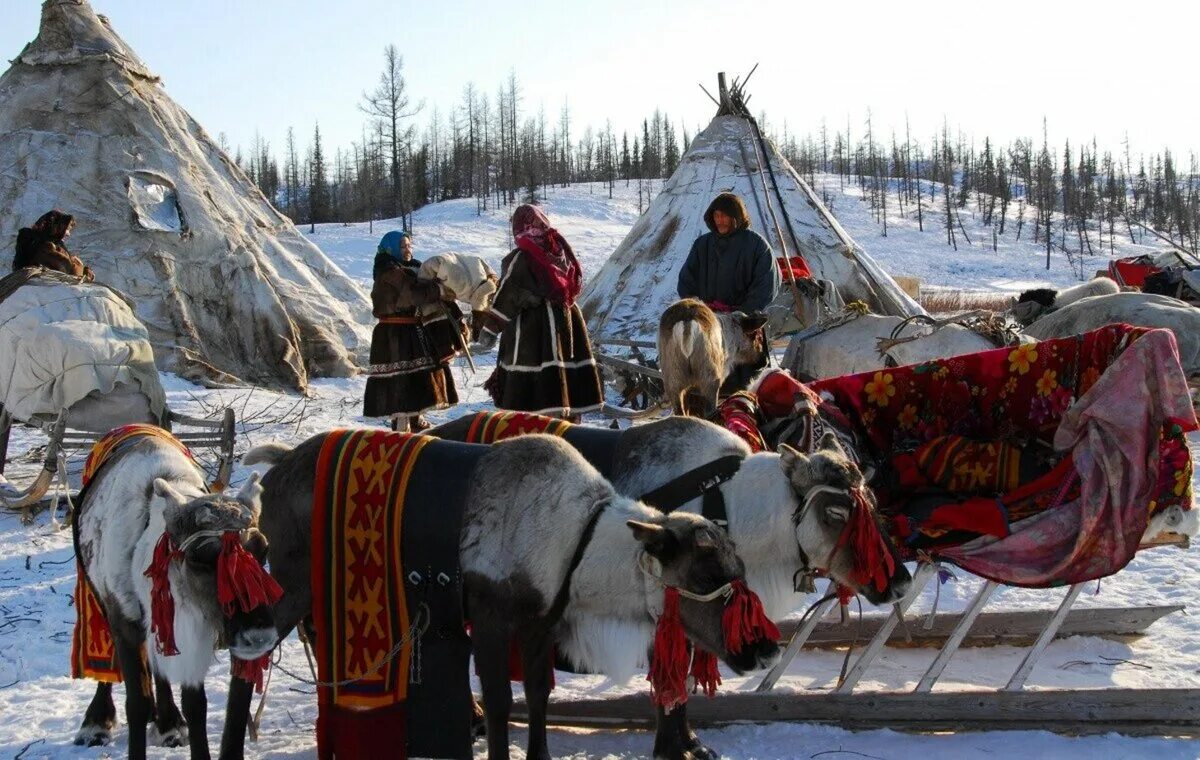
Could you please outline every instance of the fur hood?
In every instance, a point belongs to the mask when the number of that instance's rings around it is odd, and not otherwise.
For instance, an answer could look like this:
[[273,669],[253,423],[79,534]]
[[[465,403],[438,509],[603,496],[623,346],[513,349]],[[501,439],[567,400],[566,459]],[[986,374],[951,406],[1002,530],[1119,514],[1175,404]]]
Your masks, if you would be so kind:
[[719,210],[734,219],[734,232],[749,229],[751,224],[750,218],[746,207],[741,198],[731,192],[725,192],[717,196],[710,204],[704,215],[704,220],[709,230],[716,233],[717,231],[713,221],[714,211]]

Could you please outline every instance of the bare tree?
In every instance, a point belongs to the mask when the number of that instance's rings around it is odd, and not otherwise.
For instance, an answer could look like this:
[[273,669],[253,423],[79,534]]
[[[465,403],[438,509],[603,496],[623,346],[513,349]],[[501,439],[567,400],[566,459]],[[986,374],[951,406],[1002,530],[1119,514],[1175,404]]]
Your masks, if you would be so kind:
[[411,210],[406,205],[402,160],[402,156],[413,138],[414,128],[404,124],[405,120],[419,113],[424,103],[412,104],[403,73],[403,59],[394,45],[389,44],[384,50],[385,66],[375,90],[369,94],[364,92],[362,110],[370,117],[377,120],[383,125],[390,157],[390,168],[392,188],[392,214],[401,217],[402,225],[406,230],[411,227],[405,213]]

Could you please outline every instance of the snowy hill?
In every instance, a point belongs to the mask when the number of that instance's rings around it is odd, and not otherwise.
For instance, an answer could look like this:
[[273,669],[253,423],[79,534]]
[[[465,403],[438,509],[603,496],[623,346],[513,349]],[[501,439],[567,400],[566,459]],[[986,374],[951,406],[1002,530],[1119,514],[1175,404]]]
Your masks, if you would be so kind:
[[[125,755],[125,733],[118,728],[116,747],[76,749],[71,742],[94,686],[67,678],[74,577],[70,533],[53,529],[44,513],[31,528],[20,525],[15,515],[0,512],[0,716],[0,756],[29,758],[95,758]],[[1092,758],[1096,756],[1193,758],[1200,755],[1200,742],[1098,736],[1070,738],[1039,732],[913,736],[884,731],[856,733],[805,725],[742,726],[702,733],[707,742],[731,758],[853,757],[954,759],[975,757]],[[973,244],[950,250],[935,213],[926,219],[928,232],[916,232],[916,220],[892,216],[886,238],[855,190],[840,193],[836,177],[823,177],[818,185],[833,196],[832,209],[846,229],[891,273],[919,276],[927,286],[1010,291],[1043,283],[1064,284],[1076,279],[1064,255],[1056,254],[1047,273],[1043,250],[1026,237],[1017,242],[1011,227],[996,253],[975,219],[962,214]],[[1128,643],[1081,637],[1053,643],[1032,674],[1031,687],[1200,687],[1200,618],[1177,613],[1155,624],[1146,637]],[[205,390],[170,376],[163,376],[171,408],[200,417],[231,406],[240,418],[238,450],[273,439],[296,442],[333,427],[374,423],[360,417],[363,378],[316,381],[309,398],[258,390]],[[602,185],[551,188],[544,207],[581,257],[585,272],[595,272],[639,216],[636,186],[617,185],[612,201]],[[315,757],[316,702],[301,646],[293,636],[282,645],[282,669],[275,674],[258,744],[248,746],[250,757]],[[1179,603],[1200,611],[1200,553],[1161,549],[1143,553],[1122,573],[1087,591],[1077,606],[1124,606]],[[415,255],[448,250],[485,256],[495,267],[510,247],[506,208],[476,216],[474,200],[439,203],[415,213]],[[367,224],[318,226],[311,238],[351,276],[366,284],[377,239],[393,225],[377,221],[371,231]],[[640,731],[601,732],[554,729],[549,740],[556,757],[644,757],[653,738]],[[939,685],[939,690],[1002,685],[1021,658],[1023,649],[999,647],[960,651]],[[887,650],[871,668],[861,688],[912,689],[933,656],[930,650]],[[783,691],[828,691],[836,681],[842,657],[840,652],[803,653],[778,687]],[[647,691],[641,677],[624,684],[559,673],[554,699]],[[490,406],[480,385],[490,372],[495,356],[484,356],[474,377],[458,366],[454,371],[464,402],[458,409],[429,416],[437,422]],[[1063,591],[1027,591],[1002,588],[988,609],[1012,610],[1057,607]],[[221,653],[208,681],[210,741],[221,731],[228,655]],[[938,610],[961,609],[980,582],[958,571],[958,578],[939,587]],[[18,429],[12,442],[10,474],[36,467],[39,437]],[[751,690],[758,679],[727,675],[723,691]],[[931,611],[936,599],[931,589],[915,606],[918,615]],[[523,757],[524,732],[513,732],[514,756]],[[151,748],[150,757],[181,757],[183,751]],[[1140,249],[1126,241],[1116,249],[1123,256]],[[74,471],[82,464],[83,453],[70,460]],[[235,485],[248,474],[239,468]]]

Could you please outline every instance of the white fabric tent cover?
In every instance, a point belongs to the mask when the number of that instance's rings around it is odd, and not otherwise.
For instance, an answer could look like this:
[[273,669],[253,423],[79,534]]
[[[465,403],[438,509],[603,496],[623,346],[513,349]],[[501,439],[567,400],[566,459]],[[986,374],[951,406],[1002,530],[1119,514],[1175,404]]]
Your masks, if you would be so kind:
[[[160,420],[165,416],[166,406],[147,331],[120,295],[102,285],[64,282],[65,277],[34,278],[0,301],[0,404],[18,420],[51,419],[89,397],[100,405],[110,394],[139,396],[145,399],[138,405],[149,412],[149,419],[138,416],[126,419],[106,415],[103,423],[88,424],[81,420],[72,425],[90,430],[106,424]],[[117,401],[113,413],[127,411],[128,403]]]
[[[739,114],[718,115],[693,141],[679,166],[600,271],[588,281],[580,299],[593,339],[655,340],[660,315],[677,299],[677,277],[696,237],[708,231],[702,218],[712,199],[722,192],[733,192],[742,198],[750,213],[752,229],[763,235],[777,256],[801,254],[807,261],[815,278],[833,281],[845,301],[862,300],[878,314],[908,316],[925,312],[856,244],[768,139],[766,153],[784,200],[783,206],[798,239],[794,242],[783,219],[770,177],[763,174],[757,138],[750,122]],[[768,197],[779,223],[780,237],[767,205]]]
[[147,326],[158,366],[196,380],[239,381],[304,390],[310,376],[347,376],[366,360],[369,342],[370,310],[366,295],[284,217],[193,119],[168,96],[163,85],[85,0],[46,0],[38,37],[21,52],[0,82],[0,249],[11,253],[17,230],[53,207],[74,215],[78,223],[69,248],[95,270],[96,277],[132,297],[139,319]]

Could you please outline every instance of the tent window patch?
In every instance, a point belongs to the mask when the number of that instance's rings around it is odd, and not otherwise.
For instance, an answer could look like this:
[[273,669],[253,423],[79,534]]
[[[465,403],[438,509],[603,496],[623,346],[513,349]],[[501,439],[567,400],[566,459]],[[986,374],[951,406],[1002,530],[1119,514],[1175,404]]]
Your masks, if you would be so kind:
[[129,176],[127,184],[129,200],[136,225],[145,230],[172,232],[182,234],[188,230],[178,200],[178,195],[172,183],[164,177],[147,173],[138,173]]

